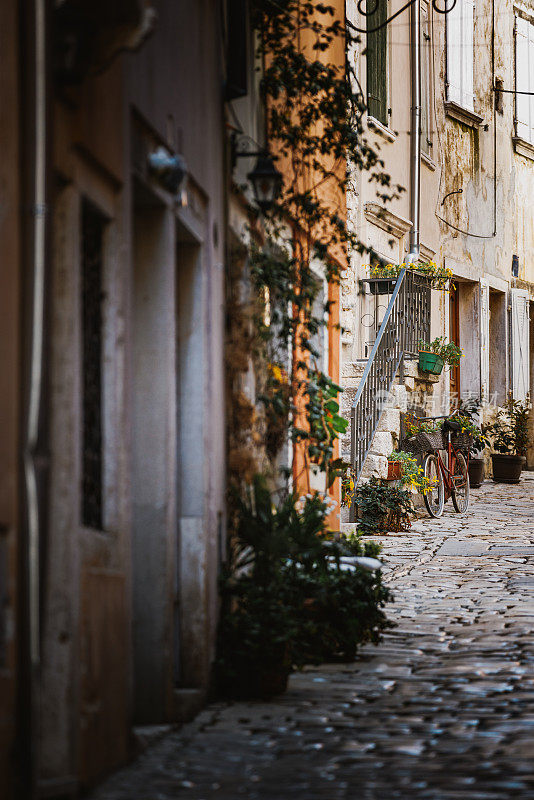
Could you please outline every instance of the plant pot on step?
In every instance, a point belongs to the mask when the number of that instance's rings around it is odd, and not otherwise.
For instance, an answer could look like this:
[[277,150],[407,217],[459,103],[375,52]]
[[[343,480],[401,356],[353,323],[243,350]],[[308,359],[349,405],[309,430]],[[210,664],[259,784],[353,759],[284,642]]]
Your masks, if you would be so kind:
[[470,485],[471,488],[478,488],[482,485],[484,478],[484,458],[469,458],[468,470]]
[[418,366],[421,371],[436,375],[440,375],[444,366],[444,361],[438,354],[428,351],[419,351],[419,362]]
[[388,468],[387,479],[388,481],[399,480],[402,478],[402,464],[399,462],[388,462]]
[[519,483],[521,473],[526,461],[525,456],[504,454],[492,454],[493,480],[496,482],[501,482],[515,484]]

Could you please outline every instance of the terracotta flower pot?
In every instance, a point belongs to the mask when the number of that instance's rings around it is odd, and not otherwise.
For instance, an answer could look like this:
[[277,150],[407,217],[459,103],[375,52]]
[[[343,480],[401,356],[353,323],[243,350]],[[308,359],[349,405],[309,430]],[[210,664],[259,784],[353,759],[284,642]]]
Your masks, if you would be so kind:
[[515,484],[519,483],[521,473],[526,461],[525,456],[502,454],[492,454],[493,478],[494,482],[501,482]]
[[484,459],[480,458],[469,458],[468,470],[470,483],[470,488],[478,488],[482,485],[484,478]]
[[400,480],[402,476],[402,466],[400,462],[388,462],[388,469],[387,480]]

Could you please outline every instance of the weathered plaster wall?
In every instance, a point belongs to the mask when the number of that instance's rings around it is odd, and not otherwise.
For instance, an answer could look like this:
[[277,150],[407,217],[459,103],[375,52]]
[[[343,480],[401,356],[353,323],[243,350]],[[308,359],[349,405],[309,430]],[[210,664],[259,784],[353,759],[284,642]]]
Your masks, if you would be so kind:
[[[192,4],[182,1],[158,3],[158,23],[152,36],[138,52],[121,56],[105,73],[57,96],[54,117],[54,166],[62,187],[54,213],[54,245],[52,447],[52,497],[47,610],[43,671],[42,776],[59,789],[80,780],[88,782],[127,756],[131,719],[155,721],[185,718],[201,701],[207,687],[217,618],[217,572],[225,521],[225,435],[223,342],[224,318],[224,185],[219,16],[212,0]],[[79,202],[86,195],[107,215],[104,370],[106,531],[85,530],[80,526],[80,415]],[[134,115],[157,140],[182,153],[189,169],[188,206],[177,210],[173,198],[154,187],[153,206],[160,205],[161,227],[152,227],[153,248],[143,230],[155,208],[141,212],[133,180],[134,163],[131,143]],[[149,682],[156,693],[150,697],[138,688]],[[116,647],[110,647],[109,631],[118,631]],[[180,248],[194,248],[194,257]]]

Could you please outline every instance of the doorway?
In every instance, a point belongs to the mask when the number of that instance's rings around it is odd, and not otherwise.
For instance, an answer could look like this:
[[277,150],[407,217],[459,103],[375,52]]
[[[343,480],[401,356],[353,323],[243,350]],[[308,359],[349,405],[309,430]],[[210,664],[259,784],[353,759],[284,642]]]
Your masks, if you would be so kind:
[[[458,286],[455,284],[451,286],[449,294],[449,341],[461,347],[460,336],[459,293]],[[450,367],[450,392],[451,406],[456,407],[460,399],[460,365]]]
[[133,215],[132,364],[132,566],[134,719],[139,725],[160,722],[167,718],[169,683],[169,631],[172,625],[170,599],[172,591],[173,559],[176,525],[174,502],[176,473],[176,363],[175,348],[174,237],[172,213],[140,183],[135,185]]

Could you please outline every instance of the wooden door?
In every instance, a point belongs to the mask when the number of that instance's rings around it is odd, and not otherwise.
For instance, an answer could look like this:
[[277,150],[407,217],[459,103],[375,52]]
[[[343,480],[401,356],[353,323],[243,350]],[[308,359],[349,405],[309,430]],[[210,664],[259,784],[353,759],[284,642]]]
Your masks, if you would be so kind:
[[[459,306],[458,289],[455,285],[450,291],[449,298],[450,305],[449,312],[449,340],[460,346],[459,313]],[[450,367],[450,382],[451,406],[456,406],[460,397],[460,366]]]

